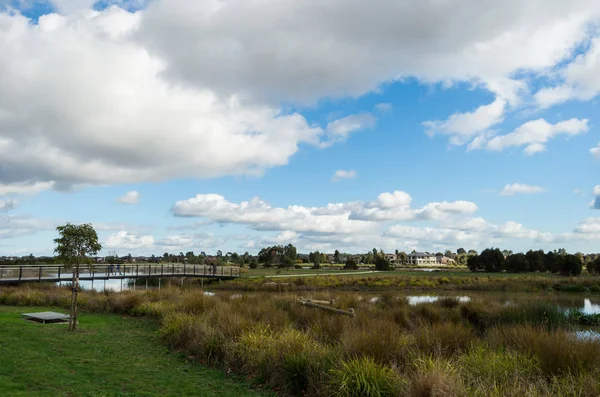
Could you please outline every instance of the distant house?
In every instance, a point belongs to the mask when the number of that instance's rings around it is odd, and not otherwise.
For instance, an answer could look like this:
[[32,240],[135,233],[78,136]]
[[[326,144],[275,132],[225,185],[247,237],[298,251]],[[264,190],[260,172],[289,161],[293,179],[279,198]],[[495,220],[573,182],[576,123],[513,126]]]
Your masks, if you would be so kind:
[[441,255],[443,256],[436,256],[436,261],[438,265],[444,266],[453,265],[455,264],[455,260],[454,259]]
[[397,255],[395,254],[385,254],[386,259],[391,262],[395,262],[397,258]]
[[407,255],[407,263],[411,265],[423,266],[438,265],[437,257],[433,254],[426,252],[413,252]]

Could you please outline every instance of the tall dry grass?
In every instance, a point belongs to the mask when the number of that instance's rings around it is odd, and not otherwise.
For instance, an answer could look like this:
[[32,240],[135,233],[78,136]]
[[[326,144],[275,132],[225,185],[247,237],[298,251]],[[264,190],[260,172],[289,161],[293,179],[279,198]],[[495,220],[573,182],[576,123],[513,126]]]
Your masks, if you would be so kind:
[[[81,310],[151,317],[160,323],[160,336],[167,346],[181,351],[203,363],[223,367],[248,376],[260,384],[274,388],[282,395],[335,396],[541,396],[599,396],[600,343],[576,338],[572,331],[571,319],[559,310],[542,302],[532,302],[509,306],[485,299],[462,303],[453,298],[445,298],[433,303],[411,305],[404,299],[390,292],[371,296],[353,292],[301,293],[307,298],[333,301],[333,307],[346,310],[354,307],[357,317],[341,316],[297,304],[297,294],[234,294],[226,291],[210,297],[195,289],[166,288],[161,290],[106,293],[86,291],[81,294]],[[68,307],[70,295],[68,289],[37,286],[15,288],[0,287],[0,304],[11,305]]]

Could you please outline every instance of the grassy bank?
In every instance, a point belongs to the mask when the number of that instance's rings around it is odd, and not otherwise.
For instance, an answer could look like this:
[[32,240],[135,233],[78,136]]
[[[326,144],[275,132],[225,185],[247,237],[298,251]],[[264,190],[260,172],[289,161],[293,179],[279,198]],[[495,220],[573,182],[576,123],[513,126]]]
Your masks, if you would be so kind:
[[313,277],[279,277],[275,279],[263,277],[250,278],[246,277],[213,284],[214,288],[221,289],[253,291],[271,291],[275,290],[292,291],[336,290],[359,291],[376,290],[374,291],[397,290],[427,291],[431,290],[444,291],[503,291],[526,292],[552,291],[600,293],[600,276],[594,276],[587,274],[571,278],[548,273],[510,274],[512,273],[476,273],[460,271],[426,273],[417,271],[393,271],[368,274],[338,275],[321,275]]
[[[580,315],[567,315],[554,305],[537,301],[506,305],[493,300],[476,299],[463,303],[451,298],[413,306],[398,295],[383,292],[376,300],[366,299],[359,294],[345,292],[311,293],[309,298],[325,300],[334,299],[334,307],[344,309],[355,308],[356,318],[341,316],[298,304],[293,294],[220,294],[208,297],[195,290],[165,289],[158,291],[142,291],[113,294],[82,293],[82,306],[89,311],[102,311],[154,317],[161,323],[160,334],[164,344],[200,362],[224,368],[249,376],[257,384],[270,386],[282,395],[335,396],[593,396],[600,395],[600,343],[587,339],[578,339],[573,332],[575,325],[581,321]],[[15,304],[32,304],[43,301],[61,306],[69,291],[57,289],[18,288],[0,290],[0,302]]]
[[65,325],[43,325],[24,321],[20,317],[21,312],[39,309],[0,306],[0,394],[4,396],[230,396],[256,396],[261,395],[246,386],[225,376],[222,371],[205,368],[167,351],[157,336],[155,322],[148,319],[128,318],[112,314],[85,314],[81,322],[81,332],[67,333]]

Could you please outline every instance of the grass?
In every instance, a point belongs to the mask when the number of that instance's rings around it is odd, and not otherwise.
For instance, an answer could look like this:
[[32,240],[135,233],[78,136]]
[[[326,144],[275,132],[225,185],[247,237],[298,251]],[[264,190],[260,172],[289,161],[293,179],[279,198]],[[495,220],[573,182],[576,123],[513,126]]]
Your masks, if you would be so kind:
[[25,311],[41,311],[43,308],[19,308],[0,306],[0,394],[7,396],[212,396],[258,396],[263,394],[251,389],[239,381],[229,378],[221,371],[200,366],[183,356],[169,352],[157,339],[155,323],[148,319],[128,318],[112,314],[85,314],[81,316],[80,332],[68,333],[65,325],[43,325],[22,320],[19,314]]
[[[300,294],[233,293],[222,291],[213,296],[204,296],[201,291],[192,289],[166,288],[159,291],[132,291],[121,293],[83,292],[81,322],[103,317],[89,312],[117,313],[150,317],[160,323],[159,337],[163,344],[184,354],[189,360],[218,367],[245,376],[255,384],[273,389],[280,395],[335,396],[482,396],[600,396],[600,343],[574,336],[581,318],[540,299],[532,299],[507,306],[484,293],[466,303],[449,297],[435,302],[412,305],[402,296],[388,291],[379,294],[379,299],[371,299],[362,292],[323,291],[301,292],[305,298],[327,301],[333,298],[333,307],[345,310],[355,308],[356,316],[351,318],[300,305],[295,301]],[[0,303],[23,304],[50,302],[61,305],[68,290],[32,286],[0,289]],[[107,339],[104,335],[97,345],[116,343],[113,339],[130,339],[124,330]],[[145,347],[134,343],[134,347],[124,347],[133,353]],[[147,320],[140,320],[140,327],[155,324]],[[115,383],[113,393],[125,386]],[[54,338],[70,337],[61,334]]]
[[[402,270],[364,274],[359,271],[353,274],[332,274],[340,271],[332,270],[320,270],[321,275],[313,277],[284,277],[286,270],[272,269],[252,269],[240,278],[210,285],[216,289],[255,291],[309,291],[320,290],[381,291],[385,290],[440,291],[492,291],[537,292],[553,291],[570,292],[600,293],[600,276],[585,274],[572,278],[549,273],[514,274],[510,273],[474,273],[466,271],[451,271],[429,272]],[[313,274],[313,270],[304,270],[290,269],[288,275],[297,274]],[[282,277],[268,278],[267,275],[276,275],[279,270]],[[247,277],[254,275],[259,277]]]

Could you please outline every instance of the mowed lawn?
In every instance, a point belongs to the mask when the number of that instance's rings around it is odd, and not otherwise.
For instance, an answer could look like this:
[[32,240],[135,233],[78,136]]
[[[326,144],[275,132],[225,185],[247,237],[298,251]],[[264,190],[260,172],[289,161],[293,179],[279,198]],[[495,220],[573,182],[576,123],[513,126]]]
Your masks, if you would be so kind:
[[20,313],[49,310],[42,308],[12,307],[0,306],[0,396],[238,396],[263,396],[267,394],[251,389],[241,381],[229,377],[222,371],[203,367],[188,361],[185,356],[169,352],[158,338],[156,325],[147,319],[127,318],[117,315],[80,313],[80,331],[72,333],[66,331],[66,325],[45,325],[29,322],[20,318]]

